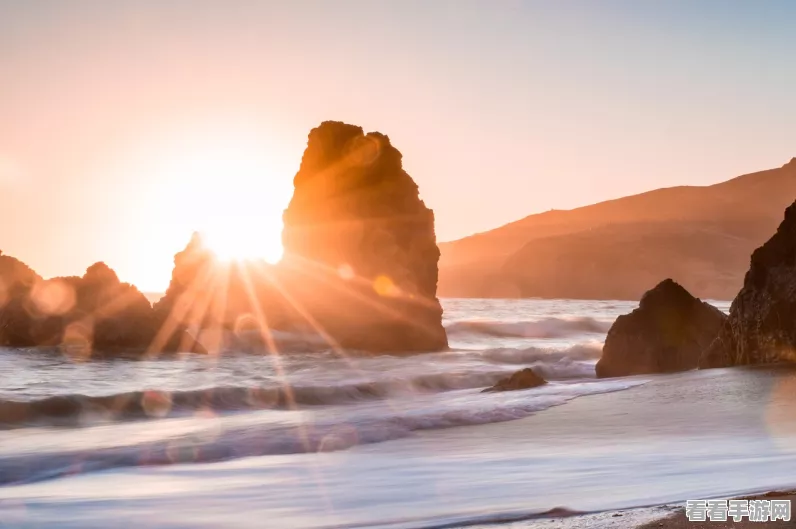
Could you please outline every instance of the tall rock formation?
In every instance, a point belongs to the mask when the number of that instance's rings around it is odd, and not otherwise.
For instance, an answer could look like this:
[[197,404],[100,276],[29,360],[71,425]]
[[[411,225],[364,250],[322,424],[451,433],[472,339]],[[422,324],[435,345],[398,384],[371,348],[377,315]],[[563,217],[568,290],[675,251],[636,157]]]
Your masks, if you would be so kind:
[[287,270],[289,292],[318,325],[342,346],[373,351],[426,351],[444,349],[448,343],[441,322],[442,310],[436,295],[440,252],[436,243],[433,213],[419,197],[418,187],[402,167],[401,154],[385,135],[375,132],[364,134],[361,127],[328,121],[311,131],[299,170],[294,179],[294,195],[284,214],[283,242],[285,253],[283,265]]
[[782,361],[796,361],[796,201],[785,210],[785,215],[775,234],[752,254],[750,267],[745,276],[743,287],[732,303],[729,317],[716,339],[700,360],[700,368],[723,367],[742,365],[771,363]]
[[628,314],[619,316],[608,332],[601,357],[596,366],[597,376],[601,378],[653,373],[677,372],[696,368],[702,353],[713,341],[726,318],[724,314],[716,308],[694,297],[679,284],[670,279],[666,279],[644,294],[637,309]]

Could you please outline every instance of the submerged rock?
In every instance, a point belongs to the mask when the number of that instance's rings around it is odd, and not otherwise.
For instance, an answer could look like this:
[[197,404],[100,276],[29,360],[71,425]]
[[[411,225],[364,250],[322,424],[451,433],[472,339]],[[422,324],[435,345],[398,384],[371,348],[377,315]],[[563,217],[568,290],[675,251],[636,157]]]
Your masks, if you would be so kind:
[[696,368],[702,352],[712,343],[727,316],[713,306],[694,297],[680,285],[671,279],[666,279],[644,294],[637,309],[628,314],[619,316],[608,332],[602,355],[596,366],[597,376],[601,378],[653,373],[664,373],[682,371]]
[[542,377],[538,375],[530,368],[525,368],[513,374],[509,377],[502,379],[493,386],[482,391],[484,393],[512,391],[528,389],[544,385],[547,383]]
[[749,269],[745,277],[743,287],[732,303],[729,317],[715,340],[700,360],[699,368],[707,368],[770,363],[796,360],[796,201],[785,210],[784,219],[773,236],[764,244],[753,252]]
[[337,122],[325,122],[311,131],[299,170],[294,179],[294,194],[284,214],[283,242],[285,253],[286,278],[291,296],[333,340],[342,346],[376,352],[402,352],[439,350],[447,347],[447,339],[441,321],[442,309],[436,295],[440,252],[436,243],[433,213],[419,197],[418,187],[402,167],[401,154],[385,135],[375,132],[364,134],[361,127]]

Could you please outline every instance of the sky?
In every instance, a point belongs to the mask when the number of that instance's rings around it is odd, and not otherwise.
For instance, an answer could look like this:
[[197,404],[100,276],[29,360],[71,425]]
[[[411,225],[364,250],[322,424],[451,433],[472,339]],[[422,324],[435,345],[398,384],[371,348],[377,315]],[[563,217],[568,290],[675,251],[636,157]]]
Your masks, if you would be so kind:
[[396,1],[0,0],[0,250],[26,262],[44,276],[80,275],[91,263],[102,260],[145,291],[163,290],[168,283],[173,255],[187,244],[193,229],[205,232],[219,250],[278,258],[282,211],[287,204],[309,130],[324,120],[341,120],[390,135],[428,206],[435,210],[438,241],[452,240],[549,209],[566,209],[661,187],[708,184],[783,164],[796,155],[796,70],[794,66],[796,3],[784,1],[523,1],[509,0]]

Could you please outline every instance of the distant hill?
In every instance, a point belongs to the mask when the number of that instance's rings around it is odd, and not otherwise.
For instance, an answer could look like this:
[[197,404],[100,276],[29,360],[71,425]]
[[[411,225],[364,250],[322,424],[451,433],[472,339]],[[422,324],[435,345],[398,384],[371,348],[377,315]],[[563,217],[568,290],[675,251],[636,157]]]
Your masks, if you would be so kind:
[[751,253],[774,233],[783,216],[784,209],[796,199],[796,162],[796,157],[783,167],[745,175],[712,186],[684,186],[660,189],[571,210],[554,210],[530,216],[496,229],[440,245],[441,249],[439,295],[449,297],[533,297],[595,299],[635,299],[666,277],[672,277],[696,296],[709,299],[732,299],[741,287]]

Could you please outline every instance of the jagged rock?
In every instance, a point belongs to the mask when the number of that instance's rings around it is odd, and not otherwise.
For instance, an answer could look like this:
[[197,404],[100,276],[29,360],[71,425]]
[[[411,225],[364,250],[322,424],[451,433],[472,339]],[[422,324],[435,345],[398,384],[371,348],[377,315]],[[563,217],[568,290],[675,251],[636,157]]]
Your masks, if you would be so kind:
[[439,350],[447,347],[447,339],[441,323],[442,310],[436,295],[439,253],[434,230],[434,214],[419,197],[417,185],[402,168],[401,153],[392,146],[388,137],[376,132],[364,134],[361,127],[337,122],[325,122],[311,131],[300,168],[294,179],[294,195],[284,214],[283,244],[285,251],[283,266],[288,268],[287,280],[290,293],[320,327],[342,346],[377,352],[404,352]]
[[189,312],[192,304],[210,287],[208,283],[214,261],[214,257],[211,251],[205,247],[201,234],[194,233],[186,248],[175,255],[171,281],[167,290],[164,295],[153,307],[159,321],[165,321],[174,310],[183,313]]
[[10,291],[3,282],[0,319],[0,344],[29,345],[53,344],[82,345],[92,351],[143,346],[151,353],[183,351],[207,352],[199,343],[206,334],[213,334],[217,346],[229,330],[258,331],[264,343],[270,342],[267,329],[312,330],[334,345],[376,352],[410,352],[446,349],[447,339],[441,322],[442,308],[436,296],[439,254],[434,229],[434,216],[419,197],[417,185],[402,168],[401,154],[392,146],[388,137],[379,133],[364,134],[360,127],[327,121],[311,131],[300,169],[294,179],[295,192],[284,216],[283,240],[287,256],[278,267],[259,263],[221,265],[197,233],[185,249],[176,255],[171,283],[163,298],[151,308],[135,287],[121,283],[111,269],[101,263],[91,267],[83,278],[60,278],[44,281],[34,274]]
[[[784,218],[773,237],[753,252],[749,269],[745,276],[743,287],[732,303],[729,317],[715,340],[700,359],[699,368],[707,368],[770,363],[785,361],[796,361],[796,201],[785,210]],[[789,163],[796,164],[796,158]]]
[[644,294],[637,309],[628,314],[619,316],[609,331],[603,349],[602,356],[596,366],[597,377],[614,377],[640,374],[677,372],[696,368],[701,354],[712,343],[727,316],[714,307],[694,297],[674,280],[666,279]]
[[36,345],[36,339],[34,326],[36,322],[30,310],[29,303],[29,296],[33,287],[43,279],[24,263],[10,256],[4,255],[0,251],[0,346],[11,347],[27,347]]
[[[165,294],[154,306],[154,317],[158,331],[150,347],[152,354],[175,352],[189,352],[206,353],[207,349],[196,340],[196,329],[201,328],[212,313],[211,305],[216,298],[228,294],[221,290],[225,287],[214,274],[217,260],[213,252],[206,247],[200,233],[194,233],[186,248],[175,255],[171,282]],[[189,332],[189,328],[194,328],[194,334]]]
[[543,385],[547,383],[542,377],[538,375],[530,368],[525,368],[513,374],[509,377],[502,379],[493,386],[482,391],[484,393],[511,391],[529,389]]
[[175,352],[217,353],[227,346],[238,345],[234,334],[239,330],[246,333],[250,341],[259,341],[260,348],[268,348],[267,337],[271,329],[289,327],[299,316],[291,313],[284,297],[273,285],[279,273],[278,268],[263,261],[221,262],[205,244],[201,235],[195,232],[186,248],[175,256],[171,283],[166,293],[153,307],[159,331],[149,351],[154,355]]
[[39,275],[23,262],[13,257],[4,254],[0,250],[0,292],[4,293],[0,300],[5,298],[5,294],[9,294],[19,288],[25,288],[30,289],[32,286],[43,279]]
[[151,304],[135,286],[120,281],[116,273],[104,263],[99,262],[89,267],[76,289],[76,312],[69,318],[74,322],[80,322],[90,329],[91,347],[94,354],[105,354],[124,349],[142,350],[149,346],[155,334],[155,320]]
[[121,282],[114,271],[102,262],[92,265],[83,277],[66,277],[44,280],[29,268],[15,259],[0,255],[0,282],[4,285],[0,303],[0,345],[14,347],[59,346],[68,352],[76,352],[83,358],[112,354],[121,349],[145,349],[154,335],[154,320],[150,303],[134,286]]

